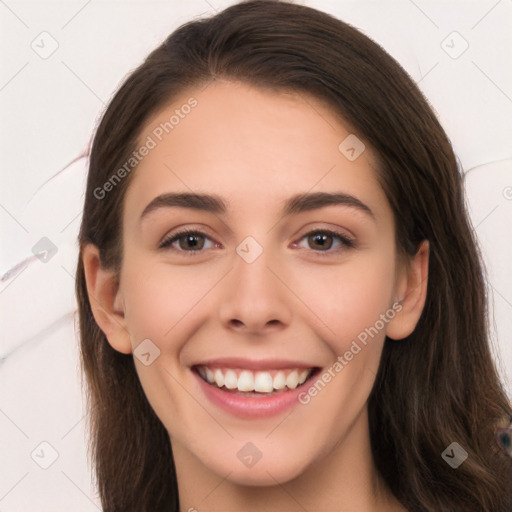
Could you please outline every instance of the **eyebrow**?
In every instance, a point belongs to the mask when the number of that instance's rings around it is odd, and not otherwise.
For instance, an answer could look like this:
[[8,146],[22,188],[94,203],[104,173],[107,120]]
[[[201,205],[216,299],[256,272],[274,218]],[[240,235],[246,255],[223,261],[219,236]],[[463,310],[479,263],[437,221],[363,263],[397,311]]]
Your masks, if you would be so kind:
[[[340,192],[333,193],[323,192],[317,192],[313,193],[306,193],[295,195],[282,202],[282,215],[284,217],[329,206],[341,205],[350,207],[361,211],[373,218],[376,218],[370,207],[352,195]],[[146,206],[141,215],[140,220],[147,216],[150,212],[163,208],[179,207],[184,208],[208,212],[220,215],[225,214],[228,209],[228,203],[218,196],[214,195],[197,193],[168,193],[156,197]]]

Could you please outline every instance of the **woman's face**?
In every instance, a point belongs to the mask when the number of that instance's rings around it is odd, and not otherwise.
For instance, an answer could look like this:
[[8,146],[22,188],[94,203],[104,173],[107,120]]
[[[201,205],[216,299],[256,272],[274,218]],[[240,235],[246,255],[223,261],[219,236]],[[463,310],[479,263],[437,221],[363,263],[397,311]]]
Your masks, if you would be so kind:
[[[176,457],[240,484],[261,485],[290,480],[336,452],[356,458],[363,448],[368,453],[367,400],[376,375],[387,328],[399,314],[400,276],[396,255],[393,216],[374,169],[376,162],[370,148],[363,145],[326,105],[308,96],[265,91],[238,83],[218,81],[203,89],[189,91],[151,119],[138,142],[149,149],[139,151],[140,160],[126,195],[123,216],[123,263],[115,303],[129,338],[111,342],[119,351],[134,351],[137,372],[150,403],[169,432]],[[178,236],[184,229],[196,233]]]

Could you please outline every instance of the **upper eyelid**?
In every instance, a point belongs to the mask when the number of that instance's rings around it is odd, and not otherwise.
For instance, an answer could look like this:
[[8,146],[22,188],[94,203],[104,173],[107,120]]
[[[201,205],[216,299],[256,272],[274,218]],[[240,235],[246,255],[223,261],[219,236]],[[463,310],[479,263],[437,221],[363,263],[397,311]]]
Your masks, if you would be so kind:
[[[179,226],[170,231],[172,234],[166,234],[160,239],[163,241],[178,235],[188,232],[196,232],[209,237],[215,241],[215,236],[208,234],[209,229],[203,226],[202,224],[194,225],[194,223]],[[312,232],[319,231],[328,231],[354,240],[357,238],[352,231],[345,227],[338,226],[337,228],[331,227],[317,226],[323,223],[320,221],[307,223],[309,224],[316,225],[316,227],[308,227],[301,236],[301,238]],[[235,239],[235,233],[229,229],[228,236],[230,242]],[[323,222],[325,224],[333,224],[329,222]]]

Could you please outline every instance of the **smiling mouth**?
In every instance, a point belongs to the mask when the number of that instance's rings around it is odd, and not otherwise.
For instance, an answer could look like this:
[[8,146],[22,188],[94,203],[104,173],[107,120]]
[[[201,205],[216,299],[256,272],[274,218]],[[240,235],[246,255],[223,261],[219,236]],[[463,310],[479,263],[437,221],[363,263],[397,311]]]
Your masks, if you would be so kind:
[[293,390],[301,386],[313,376],[319,369],[314,367],[310,368],[270,370],[264,371],[253,371],[245,369],[227,368],[216,368],[200,365],[193,368],[205,382],[224,391],[239,394],[246,396],[267,396],[288,391]]

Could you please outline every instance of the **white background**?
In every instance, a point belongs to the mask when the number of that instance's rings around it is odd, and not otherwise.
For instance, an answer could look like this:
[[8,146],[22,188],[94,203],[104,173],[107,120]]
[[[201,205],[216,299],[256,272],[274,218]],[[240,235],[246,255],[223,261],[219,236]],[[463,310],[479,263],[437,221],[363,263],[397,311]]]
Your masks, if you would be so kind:
[[[86,151],[96,122],[121,80],[177,26],[199,15],[211,14],[235,2],[214,0],[150,2],[134,1],[28,2],[0,0],[2,56],[0,79],[1,150],[0,201],[1,252],[0,257],[0,315],[2,337],[0,349],[0,450],[3,459],[0,474],[0,508],[1,512],[74,510],[87,512],[99,510],[87,463],[84,436],[87,419],[81,397],[76,338],[73,328],[76,238],[79,227],[86,161],[82,158],[57,175],[59,171]],[[380,43],[402,64],[426,94],[446,130],[465,171],[470,213],[487,265],[493,329],[493,351],[508,389],[512,393],[512,278],[509,265],[512,260],[512,66],[512,1],[442,2],[399,0],[392,2],[307,1],[302,3],[327,11],[352,24]],[[59,249],[46,264],[33,256],[32,247],[45,236]],[[53,46],[59,47],[45,60],[39,55]]]

